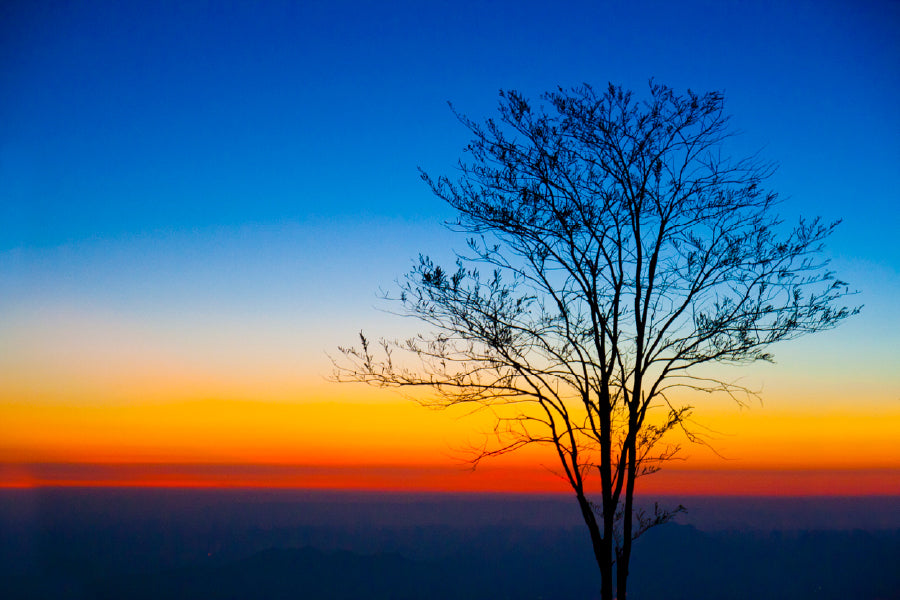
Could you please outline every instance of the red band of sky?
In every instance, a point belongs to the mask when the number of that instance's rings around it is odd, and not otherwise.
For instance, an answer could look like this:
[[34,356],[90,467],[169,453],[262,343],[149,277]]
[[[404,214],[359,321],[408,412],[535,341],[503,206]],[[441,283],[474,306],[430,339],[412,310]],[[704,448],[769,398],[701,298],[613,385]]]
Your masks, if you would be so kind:
[[[546,469],[521,467],[480,468],[473,470],[440,466],[320,466],[189,464],[89,464],[41,463],[21,464],[5,463],[0,466],[0,487],[84,486],[91,487],[277,488],[449,492],[512,493],[570,493],[566,482]],[[703,470],[669,469],[644,478],[639,483],[641,493],[655,495],[812,496],[900,495],[900,469],[838,470]]]

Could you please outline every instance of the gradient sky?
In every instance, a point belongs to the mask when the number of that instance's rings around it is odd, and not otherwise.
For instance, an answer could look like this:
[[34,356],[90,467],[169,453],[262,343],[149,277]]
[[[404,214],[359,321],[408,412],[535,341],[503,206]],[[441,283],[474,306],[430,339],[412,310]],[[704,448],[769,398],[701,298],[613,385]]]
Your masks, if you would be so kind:
[[[844,221],[827,249],[837,273],[859,290],[863,313],[831,332],[774,348],[778,364],[745,369],[746,382],[764,389],[764,404],[742,411],[725,400],[699,399],[698,419],[716,432],[714,444],[727,461],[698,446],[647,488],[664,492],[900,493],[900,317],[896,309],[900,286],[900,140],[900,4],[893,2],[284,2],[9,2],[0,13],[0,485],[88,481],[466,489],[565,489],[534,454],[510,459],[473,476],[458,465],[489,421],[428,411],[389,392],[327,383],[329,351],[353,341],[357,330],[397,337],[416,330],[415,324],[386,315],[378,298],[421,252],[446,259],[463,241],[441,227],[452,214],[418,179],[416,168],[450,173],[468,137],[445,103],[477,119],[493,114],[500,87],[536,94],[560,85],[618,83],[642,93],[650,77],[681,90],[722,90],[739,136],[730,147],[734,155],[754,152],[781,165],[769,184],[781,194],[785,218],[816,215]],[[280,475],[246,466],[303,467]],[[156,464],[155,471],[120,472],[135,463]],[[194,463],[219,465],[216,472],[191,470]]]

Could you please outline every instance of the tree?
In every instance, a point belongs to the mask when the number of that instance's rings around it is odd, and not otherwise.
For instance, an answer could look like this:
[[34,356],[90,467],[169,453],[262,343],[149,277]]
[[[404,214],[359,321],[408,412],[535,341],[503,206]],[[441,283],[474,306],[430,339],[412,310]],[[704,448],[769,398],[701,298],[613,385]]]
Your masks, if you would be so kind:
[[601,575],[601,598],[617,597],[625,600],[632,541],[682,508],[641,512],[634,504],[636,478],[655,471],[678,451],[669,434],[678,428],[697,441],[687,425],[692,408],[678,399],[696,392],[728,394],[739,401],[752,391],[723,378],[711,365],[772,361],[771,344],[832,327],[859,309],[840,306],[849,289],[828,270],[821,246],[837,224],[814,219],[787,228],[774,212],[778,197],[761,186],[774,167],[754,157],[731,161],[722,151],[732,134],[719,92],[680,95],[651,81],[648,99],[638,102],[631,92],[611,85],[601,93],[588,85],[544,94],[538,107],[515,91],[500,92],[499,118],[480,123],[456,113],[472,135],[458,180],[421,174],[433,192],[459,212],[455,228],[468,235],[468,249],[449,271],[424,256],[400,284],[399,311],[427,323],[434,331],[408,340],[372,344],[360,333],[361,346],[343,349],[336,378],[388,386],[431,388],[437,406],[470,404],[497,411],[499,439],[475,459],[509,452],[528,444],[550,445],[577,500]]

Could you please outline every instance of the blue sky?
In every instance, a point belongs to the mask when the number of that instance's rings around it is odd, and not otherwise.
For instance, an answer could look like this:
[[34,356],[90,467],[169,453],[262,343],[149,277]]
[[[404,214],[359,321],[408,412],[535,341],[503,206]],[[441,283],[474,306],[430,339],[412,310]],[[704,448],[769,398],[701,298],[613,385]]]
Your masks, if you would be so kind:
[[[392,335],[398,328],[376,310],[378,286],[389,287],[419,251],[444,256],[461,242],[440,227],[451,215],[417,178],[418,165],[434,173],[451,172],[468,137],[445,103],[477,119],[493,114],[499,88],[516,88],[533,96],[559,85],[618,83],[642,93],[651,77],[676,89],[723,90],[735,127],[744,132],[732,145],[735,155],[756,151],[781,165],[770,185],[782,194],[784,216],[815,215],[844,220],[829,249],[839,273],[860,289],[865,313],[833,334],[794,346],[795,365],[813,368],[825,358],[852,372],[878,374],[886,401],[897,400],[896,296],[900,291],[900,193],[897,178],[900,161],[900,4],[893,2],[293,2],[9,2],[0,11],[0,316],[0,333],[9,345],[0,352],[0,374],[18,368],[12,357],[26,351],[37,362],[57,343],[77,345],[89,329],[111,348],[143,328],[161,332],[160,354],[189,346],[218,373],[268,361],[306,376],[328,370],[324,354],[363,327]],[[58,324],[43,338],[35,332],[48,321]],[[195,345],[213,330],[216,341]],[[124,329],[101,324],[123,321]]]
[[[649,77],[680,89],[724,89],[736,126],[747,133],[740,142],[783,165],[775,183],[801,207],[845,218],[853,236],[892,205],[890,179],[898,163],[898,55],[896,3],[759,2],[617,3],[300,2],[292,3],[12,3],[4,19],[2,84],[2,184],[5,189],[3,247],[50,246],[97,237],[316,218],[367,221],[381,216],[430,219],[444,214],[416,179],[417,164],[439,171],[451,167],[466,137],[444,104],[449,100],[473,117],[491,113],[498,88],[514,87],[533,94],[560,85],[620,83],[642,92]],[[848,203],[869,223],[860,227]]]

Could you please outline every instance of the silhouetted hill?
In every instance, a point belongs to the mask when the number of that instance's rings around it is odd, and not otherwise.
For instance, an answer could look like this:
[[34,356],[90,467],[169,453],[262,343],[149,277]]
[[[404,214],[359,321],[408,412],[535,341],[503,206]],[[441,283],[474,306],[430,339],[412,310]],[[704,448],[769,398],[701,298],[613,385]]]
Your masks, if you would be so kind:
[[85,559],[68,540],[61,547],[51,550],[54,558],[43,563],[40,572],[28,577],[19,577],[11,590],[15,598],[295,598],[319,599],[358,598],[386,599],[391,598],[489,598],[494,599],[591,597],[594,576],[589,556],[578,532],[561,532],[556,536],[492,528],[457,536],[453,546],[469,549],[439,559],[417,560],[392,552],[367,555],[344,550],[326,552],[318,549],[270,549],[246,558],[216,565],[213,559],[186,567],[148,572],[117,573],[109,568],[110,557],[95,557],[94,563]]
[[362,555],[348,551],[324,552],[309,548],[297,549],[272,549],[223,567],[184,569],[168,572],[114,578],[92,583],[98,599],[129,598],[138,600],[156,598],[185,599],[206,598],[216,600],[247,598],[274,599],[291,598],[346,600],[365,598],[374,600],[461,599],[512,599],[523,598],[566,599],[584,596],[587,580],[583,578],[573,585],[563,582],[554,591],[555,578],[530,564],[529,573],[515,565],[522,557],[510,556],[491,558],[483,562],[484,557],[456,557],[442,561],[416,561],[394,554]]
[[154,574],[133,575],[97,582],[98,598],[118,598],[149,599],[153,598],[188,599],[264,598],[269,599],[323,598],[346,599],[366,597],[408,599],[432,597],[450,597],[428,587],[440,580],[438,568],[393,554],[365,556],[346,551],[326,553],[310,548],[297,549],[272,549],[225,566],[190,568]]
[[[484,553],[487,548],[438,560],[414,560],[395,553],[363,554],[347,551],[326,552],[313,548],[271,549],[223,565],[197,565],[146,573],[112,573],[73,552],[67,560],[47,564],[45,573],[7,579],[6,598],[174,599],[280,599],[335,600],[365,598],[373,600],[454,599],[563,599],[596,597],[592,570],[585,570],[583,548],[510,546],[512,537],[528,543],[536,540],[495,529],[492,533],[498,553]],[[727,533],[708,534],[686,526],[668,525],[643,537],[633,564],[631,598],[664,600],[713,599],[871,600],[900,598],[900,574],[895,567],[900,557],[900,532],[886,533],[852,532],[807,532],[788,536]]]
[[900,530],[891,532],[841,531],[776,532],[764,533],[727,532],[705,533],[690,527],[670,525],[648,532],[632,562],[634,600],[695,600],[699,598],[738,600],[778,599],[817,600],[875,599],[900,600]]
[[[369,496],[348,500],[332,495],[302,497],[222,492],[94,492],[57,490],[52,493],[6,494],[0,503],[0,596],[5,600],[197,598],[412,599],[596,599],[597,576],[586,534],[576,519],[568,520],[568,502],[545,499]],[[700,530],[688,525],[671,524],[648,532],[636,545],[632,571],[630,600],[739,600],[763,598],[777,600],[900,600],[900,529],[850,530]],[[868,506],[894,512],[897,500],[856,503],[843,499],[836,506],[859,510]],[[778,515],[778,502],[747,500],[748,505]],[[786,501],[788,515],[799,509],[796,501]]]

